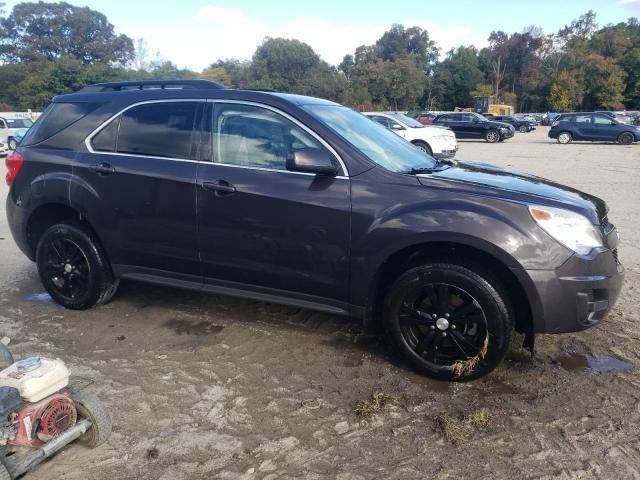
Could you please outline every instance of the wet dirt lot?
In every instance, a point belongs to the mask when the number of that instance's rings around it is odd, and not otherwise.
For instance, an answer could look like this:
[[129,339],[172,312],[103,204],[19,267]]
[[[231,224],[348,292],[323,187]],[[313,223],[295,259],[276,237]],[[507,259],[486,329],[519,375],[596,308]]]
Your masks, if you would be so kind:
[[[516,348],[492,375],[468,384],[450,384],[434,381],[412,372],[383,339],[364,332],[354,320],[299,309],[125,282],[112,303],[89,312],[66,311],[51,302],[38,281],[34,265],[21,255],[10,236],[4,214],[0,215],[0,333],[11,337],[15,357],[37,354],[64,358],[77,380],[86,384],[108,404],[115,424],[109,443],[92,451],[73,445],[26,476],[30,479],[285,479],[537,478],[541,479],[640,478],[640,349],[640,146],[585,144],[558,145],[546,138],[546,126],[496,145],[463,140],[458,158],[494,163],[553,179],[603,197],[611,207],[610,220],[617,225],[621,236],[620,256],[627,270],[623,296],[605,322],[590,331],[560,336],[539,336],[534,360]],[[369,398],[375,391],[397,396],[395,403],[365,422],[352,412],[357,402]],[[436,415],[464,428],[458,444],[446,439]],[[465,422],[475,414],[482,414],[483,422]],[[6,197],[4,181],[0,195]]]

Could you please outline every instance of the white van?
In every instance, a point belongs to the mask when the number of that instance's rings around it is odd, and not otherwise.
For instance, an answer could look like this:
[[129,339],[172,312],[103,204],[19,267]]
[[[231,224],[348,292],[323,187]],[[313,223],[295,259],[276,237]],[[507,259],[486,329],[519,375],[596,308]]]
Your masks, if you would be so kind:
[[28,112],[0,112],[0,142],[6,143],[11,150],[15,150],[17,143],[17,139],[21,138],[33,124],[33,123]]

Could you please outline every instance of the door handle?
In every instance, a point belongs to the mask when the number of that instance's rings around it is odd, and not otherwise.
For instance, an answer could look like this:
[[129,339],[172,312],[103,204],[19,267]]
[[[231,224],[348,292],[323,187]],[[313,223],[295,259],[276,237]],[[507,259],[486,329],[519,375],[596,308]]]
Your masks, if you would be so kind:
[[202,188],[208,191],[211,191],[220,196],[223,195],[229,195],[236,192],[235,186],[224,180],[218,180],[211,182],[202,182]]
[[114,167],[107,163],[100,163],[102,164],[92,165],[88,168],[93,172],[102,175],[106,175],[115,173],[117,171]]

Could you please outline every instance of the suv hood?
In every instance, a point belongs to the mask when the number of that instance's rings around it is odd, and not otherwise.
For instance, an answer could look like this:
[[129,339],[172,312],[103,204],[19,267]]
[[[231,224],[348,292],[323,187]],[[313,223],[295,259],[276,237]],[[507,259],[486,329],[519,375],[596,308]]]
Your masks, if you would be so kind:
[[421,174],[417,176],[421,184],[433,186],[433,180],[451,182],[463,187],[467,191],[524,203],[553,206],[572,210],[587,216],[593,224],[599,224],[606,215],[608,210],[606,203],[599,198],[572,188],[538,177],[484,163],[458,161],[456,165],[430,174]]

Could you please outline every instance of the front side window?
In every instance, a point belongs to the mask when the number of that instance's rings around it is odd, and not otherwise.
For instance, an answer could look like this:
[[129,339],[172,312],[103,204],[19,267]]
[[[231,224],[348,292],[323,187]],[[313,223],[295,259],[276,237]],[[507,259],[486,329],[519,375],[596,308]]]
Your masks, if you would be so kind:
[[603,115],[594,115],[594,122],[595,124],[604,125],[610,125],[613,123],[613,119],[610,118]]
[[324,149],[320,142],[294,123],[276,112],[263,108],[249,105],[217,103],[214,108],[213,131],[213,162],[217,163],[247,167],[286,170],[286,160],[293,151],[304,149]]
[[[198,102],[163,102],[137,106],[126,111],[121,115],[115,149],[117,153],[121,153],[181,159],[194,159],[192,146],[194,139],[195,124]],[[105,143],[107,138],[105,132]]]

